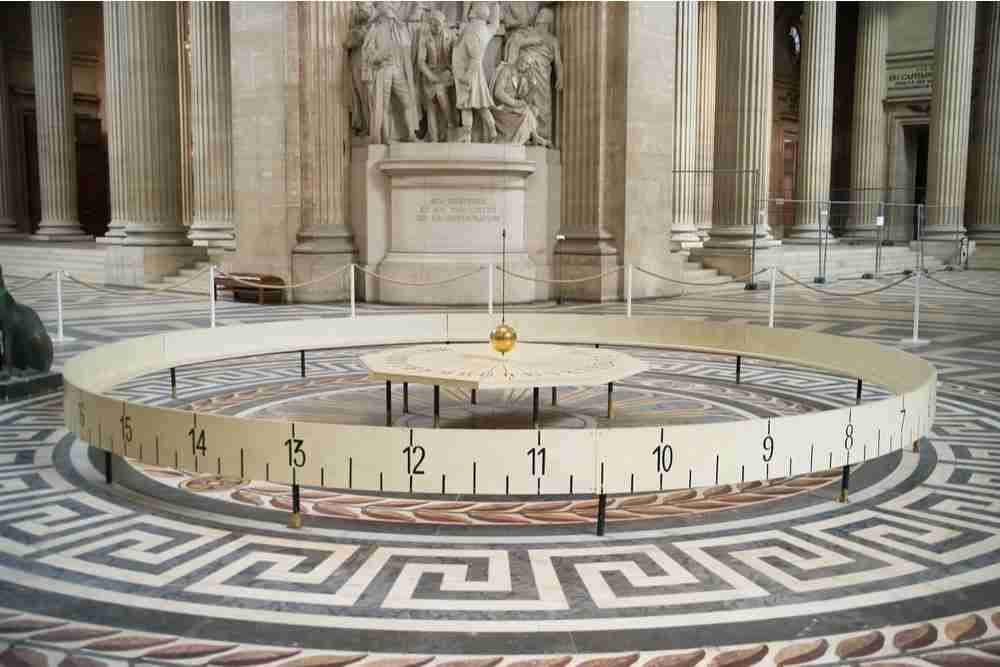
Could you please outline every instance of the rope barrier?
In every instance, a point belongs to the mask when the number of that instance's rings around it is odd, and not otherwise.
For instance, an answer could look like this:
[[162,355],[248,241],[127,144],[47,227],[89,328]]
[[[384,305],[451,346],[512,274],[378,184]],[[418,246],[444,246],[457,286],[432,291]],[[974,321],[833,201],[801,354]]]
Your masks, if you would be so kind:
[[[42,276],[34,279],[27,279],[27,282],[21,283],[10,284],[5,280],[6,289],[15,288],[19,289],[28,287],[38,283],[49,278],[55,274],[55,271],[50,271]],[[21,277],[19,276],[10,276],[13,277]]]
[[487,269],[487,267],[480,267],[473,271],[447,279],[435,281],[421,282],[411,282],[390,278],[358,266],[357,269],[371,276],[390,283],[408,286],[417,287],[432,286],[445,284],[457,281],[470,276],[478,274]]
[[219,277],[224,277],[240,285],[260,289],[282,290],[299,288],[309,286],[321,282],[338,275],[344,272],[351,267],[351,264],[347,264],[332,272],[311,280],[299,283],[287,285],[271,285],[261,284],[245,281],[231,274],[219,270],[216,275]]
[[140,287],[130,290],[121,290],[109,289],[78,278],[67,272],[64,274],[68,279],[73,282],[84,287],[97,291],[119,296],[125,295],[142,296],[149,296],[157,294],[175,291],[179,288],[195,281],[205,274],[209,272],[210,268],[206,268],[188,279],[179,283],[169,285],[162,288],[152,289]]
[[619,266],[602,273],[584,277],[571,279],[549,279],[535,278],[518,274],[502,268],[500,270],[508,275],[532,282],[551,284],[563,284],[578,283],[601,278],[611,274],[622,270],[624,266]]
[[930,274],[924,274],[928,279],[938,284],[958,291],[965,292],[970,294],[995,298],[1000,298],[1000,294],[990,293],[983,291],[960,287],[940,280],[934,277]]
[[906,276],[890,284],[877,288],[858,292],[844,293],[820,289],[799,280],[790,275],[783,270],[779,269],[778,271],[783,277],[800,286],[815,292],[835,297],[854,297],[863,296],[876,293],[890,289],[909,280],[911,276]]
[[721,281],[713,282],[703,282],[705,283],[685,281],[674,279],[645,269],[640,266],[636,265],[635,270],[653,277],[672,283],[687,286],[718,286],[736,283],[742,283],[748,278],[757,276],[769,270],[766,268],[740,276],[735,277]]

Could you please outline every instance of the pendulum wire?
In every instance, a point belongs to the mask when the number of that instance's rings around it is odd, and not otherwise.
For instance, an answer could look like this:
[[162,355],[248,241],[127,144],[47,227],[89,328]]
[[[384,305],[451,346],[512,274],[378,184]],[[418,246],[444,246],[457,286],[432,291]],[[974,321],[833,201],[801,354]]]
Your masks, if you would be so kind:
[[505,293],[506,271],[505,257],[506,249],[506,230],[505,227],[502,231],[502,291],[501,300],[502,324],[505,324]]

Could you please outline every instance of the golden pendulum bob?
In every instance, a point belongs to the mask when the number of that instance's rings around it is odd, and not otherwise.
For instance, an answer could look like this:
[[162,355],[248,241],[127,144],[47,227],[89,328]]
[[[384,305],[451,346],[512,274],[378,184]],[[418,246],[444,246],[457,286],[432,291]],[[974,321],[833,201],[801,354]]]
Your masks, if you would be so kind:
[[501,302],[502,318],[502,322],[492,329],[489,335],[491,347],[496,351],[502,354],[505,354],[513,349],[517,340],[517,335],[516,330],[505,322],[505,280],[506,276],[505,265],[506,233],[506,229],[502,229],[502,274],[501,278],[502,288]]
[[494,350],[503,354],[512,350],[516,343],[517,339],[517,334],[512,326],[502,323],[492,329],[489,336],[491,345]]

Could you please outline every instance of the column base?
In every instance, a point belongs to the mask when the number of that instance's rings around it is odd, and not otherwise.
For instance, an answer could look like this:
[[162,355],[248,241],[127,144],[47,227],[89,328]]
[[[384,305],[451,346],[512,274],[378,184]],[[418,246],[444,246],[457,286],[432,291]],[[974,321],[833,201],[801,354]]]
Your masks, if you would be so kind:
[[977,239],[969,242],[975,247],[975,252],[970,252],[968,267],[971,269],[1000,269],[1000,239]]
[[32,241],[45,242],[92,242],[96,239],[94,236],[81,233],[79,234],[55,234],[37,233],[29,236],[28,239]]
[[194,262],[206,260],[208,255],[204,248],[197,248],[190,246],[143,246],[111,245],[105,255],[105,275],[107,284],[140,287],[150,283],[160,282],[165,276],[174,275],[182,268]]
[[766,245],[758,244],[755,261],[752,261],[752,248],[730,248],[708,247],[692,250],[691,255],[691,260],[700,262],[707,268],[717,269],[721,274],[736,277],[742,277],[754,271],[758,271],[778,262],[778,248],[781,243],[774,241],[769,241]]
[[590,280],[556,285],[555,293],[557,299],[580,301],[601,302],[618,300],[623,293],[624,277],[619,254],[611,236],[605,232],[599,232],[593,237],[568,237],[560,242],[555,256],[556,274],[554,278],[560,280],[569,280],[607,273],[601,277]]
[[192,222],[188,236],[194,246],[212,248],[231,249],[235,247],[235,237],[233,225],[225,221],[214,221],[196,220]]
[[297,303],[318,303],[349,300],[349,270],[342,270],[345,266],[355,262],[355,255],[351,253],[327,254],[301,254],[295,250],[292,255],[292,283],[297,284],[317,279],[340,270],[338,274],[314,284],[293,289],[291,295],[292,300]]

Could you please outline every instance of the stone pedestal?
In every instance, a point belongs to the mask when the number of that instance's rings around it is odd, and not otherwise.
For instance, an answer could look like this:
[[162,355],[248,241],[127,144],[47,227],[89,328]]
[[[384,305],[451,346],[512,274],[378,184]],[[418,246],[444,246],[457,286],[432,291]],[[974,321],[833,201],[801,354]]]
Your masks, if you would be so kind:
[[77,207],[77,180],[74,118],[72,106],[71,71],[65,7],[63,2],[32,3],[31,14],[38,148],[38,162],[41,217],[38,230],[31,238],[40,241],[92,241],[93,237],[85,234],[79,225]]
[[[449,279],[494,263],[500,265],[501,229],[507,229],[507,269],[530,278],[539,277],[529,254],[529,241],[538,244],[538,228],[548,229],[550,208],[538,205],[549,201],[537,188],[548,189],[548,184],[535,181],[536,161],[528,159],[526,147],[485,144],[391,144],[355,148],[352,163],[352,218],[360,264],[392,280],[365,278],[363,292],[366,300],[393,303],[481,304],[487,302],[489,276],[485,270],[456,282],[433,286],[408,285]],[[536,299],[536,283],[507,275],[507,302],[526,302]],[[494,282],[495,303],[500,303],[501,278],[498,270]]]

